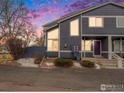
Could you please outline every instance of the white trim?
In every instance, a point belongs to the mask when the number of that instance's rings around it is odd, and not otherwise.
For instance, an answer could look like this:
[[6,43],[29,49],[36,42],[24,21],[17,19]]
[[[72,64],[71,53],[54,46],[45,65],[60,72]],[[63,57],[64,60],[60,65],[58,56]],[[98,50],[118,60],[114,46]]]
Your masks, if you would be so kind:
[[92,52],[93,54],[93,51],[81,51],[87,53],[91,53]]
[[60,52],[73,52],[70,50],[60,50]]
[[[72,52],[74,51],[68,50],[60,50],[60,52]],[[86,51],[84,52],[87,53],[93,53],[95,51]],[[103,53],[110,53],[107,51],[101,51],[101,55]],[[121,53],[119,52],[114,52],[114,51],[111,53]],[[85,51],[83,51],[79,51],[81,53]],[[124,51],[120,52],[123,53],[124,53]],[[46,52],[50,52],[52,51],[48,51]]]
[[[101,47],[102,47],[101,42],[101,40],[93,40],[93,56],[101,56],[101,52],[102,48]],[[100,55],[95,55],[95,49],[94,45],[95,47],[94,42],[96,41],[100,41],[100,51]]]

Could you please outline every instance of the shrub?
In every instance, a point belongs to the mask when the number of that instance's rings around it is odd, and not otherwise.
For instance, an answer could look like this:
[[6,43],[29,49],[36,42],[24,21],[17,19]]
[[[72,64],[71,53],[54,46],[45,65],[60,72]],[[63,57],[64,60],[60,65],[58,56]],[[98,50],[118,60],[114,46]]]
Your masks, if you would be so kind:
[[15,39],[12,38],[10,39],[8,39],[7,44],[10,52],[13,56],[15,60],[21,58],[24,53],[24,48],[23,47],[24,43],[21,39],[13,38]]
[[40,64],[42,60],[42,57],[37,57],[36,59],[35,57],[34,63],[36,64]]
[[71,59],[58,58],[57,58],[54,63],[55,63],[55,66],[64,67],[69,67],[73,66],[73,63]]
[[12,61],[14,59],[12,55],[10,54],[1,54],[0,57],[0,64],[1,64],[8,61]]
[[94,62],[92,62],[88,60],[84,60],[79,63],[82,65],[82,66],[91,68],[95,67],[95,66]]

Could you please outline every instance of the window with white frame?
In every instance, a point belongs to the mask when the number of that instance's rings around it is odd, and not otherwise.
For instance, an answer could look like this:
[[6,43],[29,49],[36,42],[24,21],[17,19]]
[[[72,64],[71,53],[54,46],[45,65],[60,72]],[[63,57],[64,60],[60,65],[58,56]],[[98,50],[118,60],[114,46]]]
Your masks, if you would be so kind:
[[124,28],[124,17],[117,17],[116,22],[118,28]]
[[58,28],[56,29],[54,29],[48,32],[47,39],[47,51],[58,51],[58,35],[59,31],[58,33],[59,29]]
[[102,17],[89,17],[89,27],[103,27],[103,22],[104,24],[103,19]]
[[120,40],[114,40],[114,52],[120,52]]
[[79,19],[78,19],[71,21],[70,24],[70,36],[79,36]]
[[82,40],[82,51],[92,51],[92,41],[90,40]]

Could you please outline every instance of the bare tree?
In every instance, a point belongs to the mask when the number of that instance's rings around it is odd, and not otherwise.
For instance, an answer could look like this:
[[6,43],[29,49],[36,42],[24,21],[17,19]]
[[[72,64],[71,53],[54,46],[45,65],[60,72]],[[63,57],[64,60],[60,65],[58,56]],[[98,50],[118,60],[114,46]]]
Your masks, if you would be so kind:
[[0,8],[0,40],[6,40],[10,38],[18,38],[25,39],[26,44],[25,45],[27,46],[29,44],[31,37],[36,36],[34,31],[33,26],[29,21],[30,17],[29,19],[26,15],[26,12],[24,6],[24,1],[22,0],[0,0],[0,5],[1,3]]

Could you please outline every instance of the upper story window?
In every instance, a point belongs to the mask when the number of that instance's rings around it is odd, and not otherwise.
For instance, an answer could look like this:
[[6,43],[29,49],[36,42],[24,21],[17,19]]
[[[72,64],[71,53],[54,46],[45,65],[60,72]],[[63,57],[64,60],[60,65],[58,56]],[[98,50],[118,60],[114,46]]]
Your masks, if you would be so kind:
[[59,28],[55,29],[54,29],[48,32],[48,39],[58,39],[58,31],[59,33],[58,29]]
[[78,19],[71,21],[70,24],[70,36],[79,36],[79,19]]
[[117,17],[116,23],[118,28],[124,28],[124,17]]
[[103,27],[103,18],[101,17],[89,17],[89,27]]

